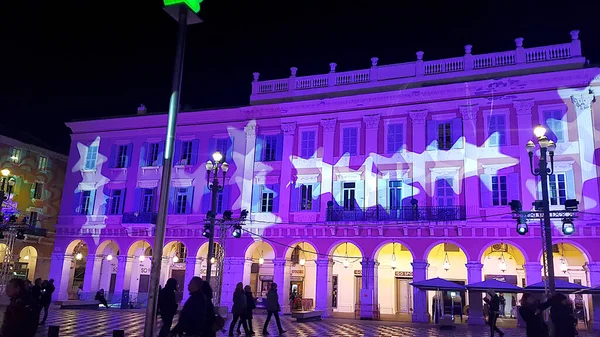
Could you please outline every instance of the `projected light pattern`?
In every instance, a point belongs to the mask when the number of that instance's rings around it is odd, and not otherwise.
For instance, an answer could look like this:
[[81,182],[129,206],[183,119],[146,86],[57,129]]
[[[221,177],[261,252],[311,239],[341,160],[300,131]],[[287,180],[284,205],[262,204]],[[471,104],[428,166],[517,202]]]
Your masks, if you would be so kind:
[[[600,107],[593,99],[600,83],[599,68],[584,68],[576,33],[567,47],[542,47],[549,50],[565,50],[563,57],[546,60],[523,48],[519,39],[516,51],[501,55],[516,55],[513,63],[505,65],[516,73],[508,79],[493,74],[509,69],[485,66],[492,56],[464,55],[477,66],[466,70],[473,81],[461,83],[438,62],[418,60],[428,71],[409,80],[433,83],[409,89],[376,93],[360,93],[380,86],[387,68],[378,68],[378,81],[339,82],[341,87],[354,84],[354,96],[273,103],[240,108],[182,114],[175,147],[166,241],[185,244],[188,257],[164,260],[177,266],[166,268],[162,278],[177,277],[183,282],[203,273],[207,248],[202,229],[210,203],[203,164],[218,149],[230,165],[224,191],[218,199],[219,214],[229,208],[237,215],[243,208],[251,212],[241,239],[230,236],[222,250],[224,257],[222,305],[228,305],[236,282],[250,284],[260,297],[272,281],[278,283],[281,298],[290,298],[291,293],[301,294],[327,315],[354,312],[359,297],[361,318],[373,318],[373,308],[379,308],[381,315],[412,315],[413,321],[428,321],[427,294],[410,288],[410,282],[439,277],[470,283],[501,276],[518,286],[542,281],[540,229],[531,223],[527,235],[518,235],[508,202],[519,199],[527,210],[538,197],[538,183],[530,172],[526,143],[533,138],[533,128],[540,123],[549,129],[549,137],[557,142],[554,176],[550,177],[551,209],[561,209],[566,199],[580,199],[580,218],[575,221],[575,232],[568,237],[555,230],[559,251],[554,253],[557,266],[564,257],[569,270],[559,276],[588,285],[600,284],[600,247],[593,243],[599,234],[594,227],[598,211],[598,169],[596,148],[600,148],[600,129],[591,112]],[[156,114],[122,119],[71,123],[76,139],[90,139],[103,132],[98,158],[106,158],[93,181],[111,192],[109,201],[115,200],[117,189],[125,196],[118,212],[102,213],[102,221],[93,225],[72,212],[72,195],[64,198],[57,246],[64,247],[77,238],[93,249],[110,239],[118,245],[109,251],[118,261],[114,299],[125,290],[139,290],[138,279],[146,270],[130,258],[151,247],[153,219],[142,214],[156,209],[153,203],[162,163],[153,161],[165,133],[165,119]],[[257,91],[272,98],[286,98],[288,79],[261,83],[255,73],[252,101],[259,102]],[[72,186],[86,182],[85,162],[82,158],[68,178]],[[482,324],[481,308],[471,301],[469,323]],[[295,83],[298,95],[305,95],[312,82]],[[84,282],[84,291],[94,292],[98,285],[96,278]],[[58,262],[53,266],[59,278],[70,277]],[[114,129],[116,124],[132,128],[129,137]],[[65,280],[59,296],[66,297],[70,280]],[[85,267],[94,270],[85,276],[97,274],[98,266],[91,261]],[[326,93],[335,90],[329,84],[318,88]],[[537,73],[541,68],[553,66],[554,72]],[[278,91],[269,91],[271,83],[277,83]],[[283,302],[284,313],[291,310],[290,304]],[[457,295],[466,304],[466,294]]]

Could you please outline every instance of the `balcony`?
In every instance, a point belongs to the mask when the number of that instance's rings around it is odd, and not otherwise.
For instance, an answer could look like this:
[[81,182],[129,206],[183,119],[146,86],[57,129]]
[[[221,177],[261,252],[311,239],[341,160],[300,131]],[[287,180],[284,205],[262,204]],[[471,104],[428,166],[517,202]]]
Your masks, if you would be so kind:
[[122,218],[122,224],[156,224],[157,220],[157,213],[153,212],[124,212]]
[[24,234],[28,236],[45,237],[47,236],[47,229],[43,228],[31,227],[29,227],[24,230]]
[[373,208],[365,210],[357,209],[352,210],[341,207],[334,207],[327,210],[327,221],[334,222],[353,221],[378,222],[376,221],[393,222],[442,222],[466,220],[466,211],[465,206],[450,206],[440,207],[436,206],[430,207],[419,207],[416,210],[409,206],[396,209]]

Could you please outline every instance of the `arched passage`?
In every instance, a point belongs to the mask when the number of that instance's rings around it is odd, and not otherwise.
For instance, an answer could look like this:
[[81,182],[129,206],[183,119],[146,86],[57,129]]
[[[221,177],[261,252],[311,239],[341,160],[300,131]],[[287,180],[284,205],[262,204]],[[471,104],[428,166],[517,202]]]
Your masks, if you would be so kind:
[[177,301],[182,301],[186,286],[185,277],[186,269],[186,265],[185,261],[188,253],[186,245],[180,241],[171,241],[164,247],[162,260],[160,284],[164,285],[169,278],[173,278],[177,280],[177,286],[176,297]]
[[[427,255],[427,261],[429,265],[427,272],[427,279],[438,277],[463,285],[467,285],[467,271],[466,264],[468,259],[466,253],[459,245],[454,243],[444,242],[436,245],[432,247]],[[444,301],[444,308],[459,307],[463,309],[467,302],[465,292],[442,292],[442,296]],[[433,303],[433,298],[436,292],[428,292],[429,303]],[[428,305],[429,314],[433,314],[431,310],[431,305]]]
[[274,269],[273,260],[276,256],[276,253],[273,247],[269,243],[262,241],[255,241],[246,249],[245,256],[246,262],[244,265],[243,281],[244,285],[250,285],[253,293],[255,297],[266,298],[266,296],[270,286],[274,279]]
[[[588,277],[585,266],[589,261],[587,254],[580,248],[573,243],[565,242],[561,242],[553,245],[553,263],[554,261],[555,278],[573,283],[581,284],[587,286]],[[539,259],[540,262],[543,266],[543,253],[541,253]]]
[[78,292],[81,294],[83,290],[79,291],[80,288],[83,289],[83,284],[85,275],[87,258],[88,258],[88,245],[82,240],[73,240],[68,246],[65,252],[65,256],[63,268],[63,274],[61,278],[61,289],[67,289],[67,297],[70,299],[78,299]]
[[126,269],[126,275],[130,275],[129,280],[126,276],[125,283],[130,292],[130,298],[135,299],[132,301],[139,304],[143,303],[147,303],[147,298],[149,290],[150,282],[152,247],[149,242],[142,240],[137,240],[129,246],[127,254],[128,258]]
[[360,292],[362,288],[362,266],[361,264],[363,257],[361,250],[354,244],[349,242],[342,242],[333,247],[330,253],[334,262],[333,267],[333,294],[332,303],[333,311],[340,314],[346,316],[354,318],[354,314],[360,310]]
[[96,251],[96,256],[101,259],[99,271],[94,273],[98,278],[97,287],[92,287],[97,289],[91,289],[92,291],[96,291],[100,289],[104,289],[108,301],[111,302],[115,290],[118,264],[119,248],[116,242],[112,240],[107,240],[100,243]]
[[[214,291],[218,288],[216,283],[217,279],[218,267],[224,261],[225,255],[225,250],[218,242],[214,242],[213,250],[213,254],[210,259],[212,265],[211,270],[211,285]],[[200,269],[199,274],[202,278],[206,278],[207,266],[208,250],[209,246],[208,242],[201,245],[197,253],[197,258],[200,262],[199,267]],[[195,275],[199,275],[196,272]]]
[[316,296],[316,266],[317,252],[314,246],[307,242],[303,241],[291,245],[286,252],[286,260],[290,262],[289,270],[285,268],[284,282],[289,276],[289,283],[286,281],[284,285],[284,301],[289,299],[290,310],[295,311],[310,310],[314,308]]
[[[21,249],[19,256],[19,260],[20,268],[17,268],[17,273],[21,273],[18,275],[29,280],[33,282],[35,278],[35,274],[38,255],[37,249],[32,246],[26,246]],[[0,251],[2,248],[0,246]]]
[[412,266],[413,256],[407,246],[397,242],[390,242],[380,247],[374,256],[379,264],[378,269],[378,301],[381,315],[391,316],[396,319],[408,318],[412,311],[413,305],[412,296],[413,290],[410,284],[412,281]]

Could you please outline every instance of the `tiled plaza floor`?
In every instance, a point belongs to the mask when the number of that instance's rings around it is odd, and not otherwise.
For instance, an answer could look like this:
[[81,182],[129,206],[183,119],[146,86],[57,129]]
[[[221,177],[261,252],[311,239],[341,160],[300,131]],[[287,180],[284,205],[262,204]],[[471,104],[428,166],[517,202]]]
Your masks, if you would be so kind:
[[[442,330],[430,325],[418,325],[403,323],[372,321],[361,321],[342,319],[325,319],[319,322],[297,323],[289,316],[284,316],[281,323],[287,331],[286,336],[311,337],[334,337],[365,336],[372,337],[379,336],[383,337],[402,336],[425,337],[489,337],[489,330],[484,327],[473,327],[461,324],[452,330]],[[89,337],[112,336],[113,329],[124,329],[126,337],[142,337],[144,317],[144,311],[127,311],[115,309],[107,310],[51,310],[46,326],[40,328],[38,337],[47,337],[47,326],[52,325],[60,326],[60,337]],[[262,325],[266,316],[255,315],[254,326],[258,337],[262,336]],[[506,337],[525,337],[524,329],[518,328],[514,329],[503,329],[506,333]],[[277,329],[273,320],[269,330],[272,336],[277,336]],[[598,335],[585,331],[580,331],[580,337],[590,337]],[[220,333],[216,336],[228,336],[224,333]]]

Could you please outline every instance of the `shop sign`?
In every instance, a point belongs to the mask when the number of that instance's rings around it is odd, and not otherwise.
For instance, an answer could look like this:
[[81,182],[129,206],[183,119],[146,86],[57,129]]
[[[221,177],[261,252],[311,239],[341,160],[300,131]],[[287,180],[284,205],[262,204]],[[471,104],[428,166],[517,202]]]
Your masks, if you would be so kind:
[[261,275],[260,274],[259,279],[262,281],[273,281],[273,275]]
[[413,272],[407,271],[396,271],[395,273],[395,277],[408,278],[412,278],[413,276]]
[[354,275],[357,276],[362,276],[362,270],[354,270]]

